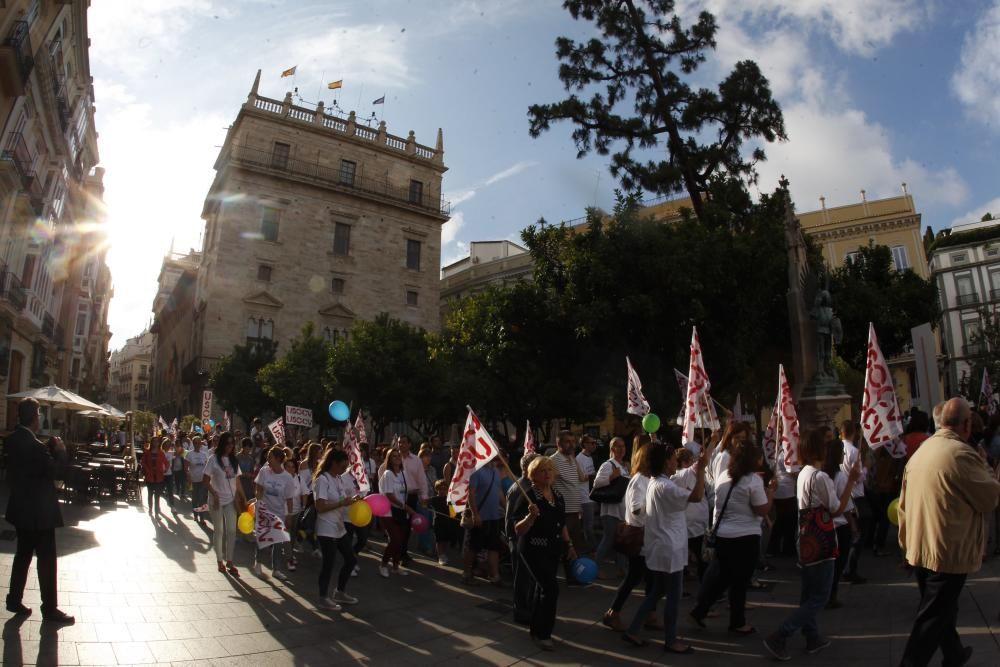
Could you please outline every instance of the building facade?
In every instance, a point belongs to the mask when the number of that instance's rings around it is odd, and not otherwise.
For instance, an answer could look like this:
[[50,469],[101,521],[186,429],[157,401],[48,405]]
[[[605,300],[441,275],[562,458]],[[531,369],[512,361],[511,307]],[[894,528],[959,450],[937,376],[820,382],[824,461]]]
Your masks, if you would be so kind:
[[148,329],[136,336],[128,339],[122,348],[111,353],[110,359],[111,379],[109,389],[109,397],[112,405],[122,411],[149,410],[149,389],[153,335]]
[[976,340],[982,329],[981,309],[986,309],[995,313],[1000,304],[1000,221],[988,220],[954,227],[938,236],[931,248],[930,266],[933,278],[938,287],[942,311],[942,334],[943,350],[948,360],[946,379],[949,393],[964,392],[978,397],[980,378],[972,377],[977,358],[985,352],[982,341]]
[[500,241],[479,241],[470,243],[470,255],[441,268],[440,297],[442,321],[450,304],[464,297],[484,289],[490,284],[505,283],[532,278],[533,264],[529,252],[519,245],[507,240]]
[[191,382],[182,383],[182,369],[194,358],[193,343],[193,322],[195,303],[194,294],[202,254],[192,249],[188,254],[170,253],[164,258],[158,280],[158,288],[154,303],[151,352],[152,370],[150,388],[150,409],[168,419],[196,412],[197,399],[192,398]]
[[99,160],[94,119],[94,93],[89,67],[86,0],[9,0],[0,14],[0,391],[6,407],[0,411],[0,428],[10,429],[16,404],[5,397],[31,387],[57,383],[99,402],[105,400],[108,377],[107,305],[111,295],[111,277],[104,260],[106,242],[100,224],[103,220],[103,172],[92,170]]

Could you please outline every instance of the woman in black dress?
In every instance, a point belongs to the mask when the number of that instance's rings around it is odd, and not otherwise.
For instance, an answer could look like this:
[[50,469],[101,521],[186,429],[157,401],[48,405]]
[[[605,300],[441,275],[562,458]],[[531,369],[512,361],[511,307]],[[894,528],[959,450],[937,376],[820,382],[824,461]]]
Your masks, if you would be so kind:
[[577,558],[564,522],[565,508],[563,498],[551,487],[556,475],[554,463],[546,457],[540,457],[533,460],[529,466],[527,475],[532,484],[526,495],[518,492],[512,517],[518,544],[517,550],[521,563],[535,580],[537,597],[531,613],[530,629],[531,637],[542,650],[554,650],[551,635],[555,621],[558,596],[557,570],[565,549],[566,557],[572,560]]

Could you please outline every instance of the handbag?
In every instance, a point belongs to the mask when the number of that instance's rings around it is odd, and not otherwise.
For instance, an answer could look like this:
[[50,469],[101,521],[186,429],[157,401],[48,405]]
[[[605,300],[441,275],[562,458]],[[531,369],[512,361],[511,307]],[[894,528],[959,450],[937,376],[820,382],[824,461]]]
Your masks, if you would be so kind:
[[730,486],[728,490],[718,518],[712,530],[705,538],[703,542],[702,555],[703,561],[708,562],[714,559],[717,537],[717,533],[733,490],[739,481],[734,482],[730,479]]
[[591,490],[589,496],[590,501],[603,504],[616,504],[621,502],[625,495],[629,481],[623,474],[608,484]]
[[644,528],[630,525],[623,521],[620,521],[616,528],[613,545],[616,552],[631,558],[639,555],[644,545]]
[[[831,514],[827,508],[822,507],[810,507],[799,510],[799,520],[798,541],[799,563],[804,567],[828,560],[836,559],[839,554],[838,544]],[[809,497],[809,503],[811,506],[812,494],[816,473],[810,479]]]

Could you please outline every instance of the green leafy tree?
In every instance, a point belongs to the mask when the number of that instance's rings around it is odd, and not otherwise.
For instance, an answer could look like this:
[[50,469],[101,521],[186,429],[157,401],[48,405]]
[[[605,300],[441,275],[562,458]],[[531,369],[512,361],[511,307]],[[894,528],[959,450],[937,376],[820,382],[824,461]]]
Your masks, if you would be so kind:
[[214,400],[231,413],[241,415],[248,420],[254,417],[275,409],[275,401],[265,393],[257,381],[257,375],[260,369],[275,359],[276,344],[266,339],[254,345],[235,345],[231,354],[223,358],[213,369],[210,376],[210,383],[214,393]]
[[[968,388],[963,388],[965,395],[977,405],[981,403],[980,395],[984,368],[988,373],[990,380],[995,392],[1000,389],[1000,313],[987,307],[982,307],[979,312],[981,323],[979,332],[973,336],[970,342],[977,353],[973,358],[971,371],[964,384]],[[959,384],[963,384],[960,377]]]
[[139,434],[148,439],[153,433],[157,426],[157,417],[154,413],[147,411],[132,411],[132,427],[134,433]]
[[201,425],[201,418],[198,416],[189,414],[182,417],[178,423],[178,427],[182,432],[190,433],[193,429],[194,425]]
[[940,309],[937,289],[933,282],[922,278],[911,270],[895,271],[890,248],[870,243],[858,249],[858,254],[854,258],[832,272],[830,290],[834,300],[834,308],[842,323],[844,337],[837,353],[854,369],[864,369],[866,362],[869,322],[874,324],[882,352],[887,358],[900,354],[911,341],[911,328],[926,322],[936,325],[940,318]]
[[[768,82],[754,61],[741,61],[715,88],[693,87],[689,81],[698,77],[697,69],[716,45],[717,24],[712,14],[702,11],[694,24],[686,28],[675,13],[675,0],[565,0],[564,6],[574,19],[592,22],[600,35],[580,43],[564,36],[556,39],[556,54],[561,63],[558,76],[571,95],[560,102],[529,106],[530,133],[533,138],[550,129],[552,122],[566,120],[577,126],[572,135],[580,157],[595,149],[601,155],[612,153],[610,169],[628,192],[638,188],[662,194],[687,190],[696,218],[705,219],[705,194],[714,180],[723,176],[755,179],[754,164],[766,158],[761,143],[787,139],[781,109],[772,97]],[[600,86],[586,100],[580,93]],[[744,144],[755,146],[747,157]]]
[[288,352],[278,359],[262,367],[257,373],[257,381],[265,394],[273,400],[274,404],[281,407],[289,405],[312,409],[314,423],[324,424],[332,422],[327,411],[326,388],[327,382],[326,371],[331,345],[322,337],[315,335],[315,324],[306,321],[299,338],[292,340]]
[[439,415],[444,411],[453,417],[463,411],[463,405],[444,405],[441,400],[442,379],[441,366],[431,354],[432,337],[421,330],[383,313],[371,321],[356,321],[348,339],[339,342],[329,353],[327,382],[330,395],[353,405],[354,414],[361,408],[371,417],[376,438],[382,439],[386,425],[392,422],[407,422],[422,436],[428,435],[440,425]]

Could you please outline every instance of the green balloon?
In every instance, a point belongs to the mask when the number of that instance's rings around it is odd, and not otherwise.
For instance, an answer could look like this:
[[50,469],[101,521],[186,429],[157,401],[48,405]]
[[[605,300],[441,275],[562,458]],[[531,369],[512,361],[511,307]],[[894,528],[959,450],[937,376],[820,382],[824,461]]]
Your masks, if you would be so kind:
[[648,433],[655,433],[659,430],[661,423],[659,417],[653,413],[649,413],[643,417],[642,424],[643,429]]

